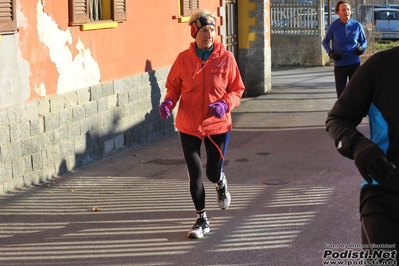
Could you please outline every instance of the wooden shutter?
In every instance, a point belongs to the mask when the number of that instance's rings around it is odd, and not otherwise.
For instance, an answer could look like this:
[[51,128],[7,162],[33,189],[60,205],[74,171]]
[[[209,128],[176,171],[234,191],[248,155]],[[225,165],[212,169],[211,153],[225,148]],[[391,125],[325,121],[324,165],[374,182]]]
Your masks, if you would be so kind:
[[70,25],[75,25],[84,24],[88,22],[89,22],[89,0],[69,0],[69,9]]
[[182,14],[181,15],[185,17],[190,16],[194,13],[199,10],[199,0],[181,0],[181,10]]
[[116,21],[126,21],[127,19],[127,13],[126,4],[127,0],[113,0],[112,6],[112,10],[113,20]]
[[16,31],[16,25],[15,8],[16,8],[15,4],[15,0],[0,0],[0,32],[9,32]]

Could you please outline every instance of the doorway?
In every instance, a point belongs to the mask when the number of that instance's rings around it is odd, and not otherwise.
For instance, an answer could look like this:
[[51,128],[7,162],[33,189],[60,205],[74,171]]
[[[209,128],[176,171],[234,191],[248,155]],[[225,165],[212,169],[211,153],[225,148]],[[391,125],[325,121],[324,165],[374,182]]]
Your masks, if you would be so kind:
[[226,37],[225,42],[227,50],[231,51],[234,55],[237,61],[238,57],[238,22],[237,1],[239,0],[227,0],[225,1],[226,13]]

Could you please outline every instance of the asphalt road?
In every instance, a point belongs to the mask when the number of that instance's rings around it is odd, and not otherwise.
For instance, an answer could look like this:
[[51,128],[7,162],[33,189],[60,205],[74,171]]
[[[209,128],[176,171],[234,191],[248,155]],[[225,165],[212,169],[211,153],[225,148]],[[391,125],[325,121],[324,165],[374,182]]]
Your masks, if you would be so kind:
[[352,162],[339,155],[325,130],[324,121],[336,98],[332,67],[310,68],[277,68],[272,71],[273,91],[255,98],[245,98],[233,114],[233,129],[225,164],[232,200],[230,208],[224,211],[217,208],[215,188],[204,178],[207,196],[207,212],[211,219],[211,232],[202,239],[187,239],[186,234],[195,221],[195,211],[189,194],[187,173],[177,133],[143,146],[91,164],[38,186],[14,191],[0,196],[0,265],[142,265],[241,265],[302,266],[327,265],[323,255],[326,250],[337,252],[344,251],[343,245],[360,244],[360,230],[358,210],[358,197],[361,178]]

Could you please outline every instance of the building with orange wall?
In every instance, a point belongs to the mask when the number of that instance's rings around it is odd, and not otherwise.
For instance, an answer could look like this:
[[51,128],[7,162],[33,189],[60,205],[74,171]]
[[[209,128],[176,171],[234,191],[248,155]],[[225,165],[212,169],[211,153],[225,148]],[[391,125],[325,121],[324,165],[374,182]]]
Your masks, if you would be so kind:
[[[17,20],[18,32],[15,37],[18,53],[14,55],[27,63],[27,71],[19,76],[20,80],[27,79],[23,84],[29,84],[29,95],[26,99],[28,92],[11,104],[32,100],[51,95],[59,94],[104,82],[149,71],[145,68],[150,61],[153,69],[168,67],[180,51],[186,48],[192,40],[187,23],[179,23],[179,19],[173,19],[172,16],[179,16],[178,0],[161,1],[157,0],[139,1],[127,1],[126,10],[127,16],[126,20],[120,22],[107,24],[106,20],[96,22],[98,29],[84,28],[80,25],[70,25],[68,0],[48,0],[44,1],[20,0],[18,4]],[[217,1],[201,0],[201,5],[217,13],[219,5]],[[5,101],[3,106],[8,105]]]
[[[226,23],[231,23],[227,20],[226,1],[206,0],[149,0],[143,1],[119,0],[4,0],[0,5],[0,29],[0,155],[0,194],[18,187],[36,184],[124,149],[140,145],[174,132],[174,122],[159,120],[158,107],[164,91],[164,84],[170,67],[179,52],[187,48],[192,40],[187,22],[190,11],[200,8],[206,8],[218,14],[218,39],[226,43]],[[248,42],[255,39],[248,26],[244,41]],[[240,18],[240,14],[235,14],[237,22]],[[246,0],[247,7],[253,4]],[[243,23],[250,20],[241,19]],[[249,13],[242,16],[250,17]]]

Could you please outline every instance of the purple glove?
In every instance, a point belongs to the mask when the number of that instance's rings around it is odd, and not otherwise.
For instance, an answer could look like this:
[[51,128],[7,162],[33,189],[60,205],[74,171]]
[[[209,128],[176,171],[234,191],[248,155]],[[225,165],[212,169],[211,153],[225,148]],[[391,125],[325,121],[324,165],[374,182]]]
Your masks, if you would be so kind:
[[168,98],[168,99],[161,103],[159,108],[160,116],[164,119],[168,119],[171,115],[169,107],[170,107],[174,104],[173,103],[172,99]]
[[226,110],[227,112],[228,107],[226,103],[227,102],[222,101],[219,101],[212,103],[207,106],[210,108],[210,113],[216,117],[218,118],[222,118],[225,114]]

